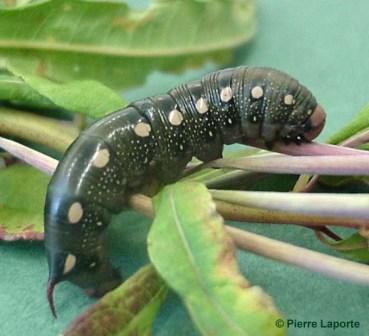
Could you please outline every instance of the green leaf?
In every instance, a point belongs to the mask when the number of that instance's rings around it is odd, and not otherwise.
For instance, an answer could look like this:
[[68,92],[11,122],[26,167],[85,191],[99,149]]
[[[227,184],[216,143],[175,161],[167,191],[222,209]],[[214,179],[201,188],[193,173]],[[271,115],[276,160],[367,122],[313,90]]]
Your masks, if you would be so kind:
[[324,238],[326,237],[320,235],[319,238],[321,241],[335,250],[352,259],[360,262],[369,263],[369,259],[368,240],[362,236],[358,233],[354,233],[349,237],[345,239],[338,241],[334,241],[330,239]]
[[[15,92],[20,94],[18,100],[22,100],[35,102],[39,101],[41,108],[46,100],[51,102],[51,106],[62,108],[69,111],[81,113],[92,117],[97,118],[121,108],[125,105],[123,99],[110,89],[98,82],[89,80],[73,81],[63,84],[59,84],[38,76],[28,74],[19,70],[14,67],[10,67],[13,74],[17,76],[16,79],[23,81],[22,89]],[[18,99],[14,95],[14,91],[9,91],[9,100],[13,98]],[[0,81],[0,85],[3,84],[3,92],[7,84]],[[28,86],[27,90],[24,85]]]
[[119,287],[107,294],[72,323],[63,334],[65,336],[78,336],[87,335],[91,336],[116,335],[122,336],[127,335],[150,335],[153,321],[160,307],[166,296],[167,291],[167,287],[157,274],[152,265],[147,265],[141,269],[127,280]]
[[[367,187],[369,184],[369,176],[332,176],[326,175],[328,176],[320,176],[319,181],[325,185],[331,186],[334,187],[343,187],[347,185],[355,185],[357,189],[359,184],[362,184],[362,187]],[[357,192],[359,192],[358,189]]]
[[50,100],[43,96],[33,89],[20,78],[7,72],[2,72],[4,73],[0,73],[0,100],[23,105],[33,108],[46,108],[44,109],[57,108]]
[[218,63],[223,63],[230,60],[230,49],[243,44],[251,38],[255,31],[255,11],[254,0],[236,0],[232,1],[214,0],[198,0],[178,1],[156,0],[144,11],[138,11],[129,7],[126,3],[115,1],[49,0],[27,6],[0,10],[0,63],[9,63],[25,71],[63,82],[73,79],[94,79],[102,82],[111,87],[120,88],[139,84],[146,78],[147,74],[155,69],[165,71],[178,71],[201,64],[209,60]]
[[[13,102],[30,107],[45,108],[60,108],[97,118],[121,108],[125,105],[124,101],[114,92],[110,89],[99,83],[94,81],[75,81],[64,84],[58,84],[46,79],[36,76],[21,72],[13,67],[12,69],[13,74],[0,74],[0,99],[11,102]],[[39,115],[8,108],[0,108],[0,133],[4,135],[14,136],[47,146],[62,152],[66,149],[77,136],[80,130],[67,123]]]
[[164,188],[160,194],[154,198],[154,204],[156,216],[148,237],[148,247],[150,258],[161,276],[183,299],[196,325],[203,335],[253,335],[284,335],[286,330],[275,328],[275,320],[280,316],[269,297],[258,287],[252,287],[240,273],[236,263],[234,246],[224,227],[222,218],[216,213],[214,204],[206,188],[201,183],[187,182],[181,182]]
[[43,213],[46,190],[49,179],[48,176],[28,166],[21,164],[16,164],[4,169],[0,169],[0,239],[5,240],[35,239],[38,240],[43,239]]
[[325,192],[346,193],[369,193],[369,176],[319,176],[319,192]]
[[346,125],[332,136],[329,138],[328,143],[337,144],[347,139],[355,134],[368,128],[369,128],[369,105],[367,105]]

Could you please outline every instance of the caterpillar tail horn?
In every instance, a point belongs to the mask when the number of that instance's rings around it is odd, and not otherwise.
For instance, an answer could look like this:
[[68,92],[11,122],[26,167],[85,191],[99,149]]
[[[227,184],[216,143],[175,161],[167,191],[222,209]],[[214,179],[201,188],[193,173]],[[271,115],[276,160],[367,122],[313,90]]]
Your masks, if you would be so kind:
[[54,318],[58,318],[57,317],[56,311],[54,303],[53,294],[55,286],[55,282],[54,282],[51,280],[49,280],[47,286],[47,298],[52,314]]

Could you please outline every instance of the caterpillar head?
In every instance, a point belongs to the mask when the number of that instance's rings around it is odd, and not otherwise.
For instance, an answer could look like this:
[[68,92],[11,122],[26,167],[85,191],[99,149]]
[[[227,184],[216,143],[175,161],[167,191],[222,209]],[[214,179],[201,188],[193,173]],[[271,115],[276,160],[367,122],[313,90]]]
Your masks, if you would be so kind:
[[303,103],[296,103],[284,126],[282,128],[280,132],[280,138],[287,143],[292,142],[299,144],[304,141],[311,141],[319,135],[324,127],[326,118],[326,114],[323,108],[315,101],[310,92],[305,95],[309,97],[301,102]]
[[309,119],[308,118],[307,124],[305,127],[305,131],[304,136],[306,140],[310,141],[317,137],[321,132],[324,127],[326,118],[326,114],[323,108],[319,105],[317,105]]
[[122,281],[121,276],[117,270],[113,268],[107,258],[96,255],[81,255],[51,250],[47,249],[47,253],[49,266],[49,276],[47,288],[47,296],[50,308],[55,318],[56,314],[53,298],[53,292],[56,285],[57,284],[63,281],[69,281],[84,289],[85,293],[90,296],[99,297],[118,286]]

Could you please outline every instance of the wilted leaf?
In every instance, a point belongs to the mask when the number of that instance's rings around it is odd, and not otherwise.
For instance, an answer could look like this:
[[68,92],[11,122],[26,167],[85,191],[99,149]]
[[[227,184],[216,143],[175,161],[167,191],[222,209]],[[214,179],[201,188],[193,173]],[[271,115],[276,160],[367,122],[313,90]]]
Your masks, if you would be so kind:
[[167,288],[164,282],[160,279],[152,265],[147,265],[141,269],[127,280],[119,287],[107,294],[99,301],[91,307],[71,324],[63,335],[66,336],[82,336],[87,335],[91,336],[138,335],[150,335],[153,321],[160,307],[166,296]]
[[[100,117],[108,113],[122,108],[125,104],[122,98],[117,95],[114,91],[95,81],[75,81],[63,84],[58,84],[46,79],[36,76],[24,73],[12,68],[14,75],[7,74],[0,77],[0,99],[11,102],[17,102],[30,107],[46,108],[61,108],[73,112],[78,112],[96,118]],[[77,128],[60,121],[43,116],[4,107],[0,109],[0,134],[5,135],[14,136],[47,146],[63,152],[77,136],[79,132]]]
[[213,0],[199,0],[177,1],[155,0],[145,11],[138,11],[131,8],[126,3],[114,1],[50,0],[27,6],[0,10],[0,45],[1,51],[0,62],[9,62],[19,69],[64,82],[73,79],[96,79],[111,87],[119,88],[140,84],[151,70],[177,71],[203,63],[210,60],[220,63],[230,60],[230,48],[238,46],[249,40],[255,32],[254,0],[237,0],[233,1]]
[[166,187],[154,200],[156,216],[148,237],[149,255],[159,273],[170,286],[177,291],[184,301],[195,323],[203,335],[284,335],[286,330],[275,328],[275,321],[280,315],[274,307],[270,298],[258,287],[251,286],[239,272],[234,254],[235,250],[231,239],[225,231],[222,218],[216,213],[214,204],[209,193],[201,183],[184,182]]
[[28,166],[20,164],[16,164],[4,169],[0,169],[0,239],[7,240],[34,239],[38,240],[43,239],[43,213],[46,188],[49,180],[48,176]]
[[347,190],[351,190],[357,192],[367,192],[369,189],[369,176],[320,176],[319,181],[323,186],[338,188],[340,191]]
[[50,100],[43,96],[33,89],[20,78],[5,71],[0,74],[0,100],[15,103],[22,104],[28,106],[32,108],[54,108],[56,107]]
[[338,241],[334,241],[325,237],[319,233],[318,237],[322,242],[328,245],[335,250],[343,254],[348,257],[360,262],[369,263],[369,255],[368,240],[362,236],[358,233],[354,233],[349,237],[345,239]]
[[[27,102],[31,101],[34,106],[41,107],[48,101],[50,106],[58,107],[73,112],[78,112],[96,118],[100,117],[108,113],[122,108],[125,104],[122,98],[113,91],[102,84],[98,82],[89,80],[73,81],[63,84],[59,84],[41,77],[29,74],[12,67],[10,71],[15,75],[14,79],[19,83],[18,90],[9,91],[9,96],[8,100],[15,100]],[[8,85],[9,82],[2,82],[0,77],[0,87],[3,86],[2,90],[4,94],[6,88],[11,89],[14,85]],[[19,97],[14,96],[17,93]]]

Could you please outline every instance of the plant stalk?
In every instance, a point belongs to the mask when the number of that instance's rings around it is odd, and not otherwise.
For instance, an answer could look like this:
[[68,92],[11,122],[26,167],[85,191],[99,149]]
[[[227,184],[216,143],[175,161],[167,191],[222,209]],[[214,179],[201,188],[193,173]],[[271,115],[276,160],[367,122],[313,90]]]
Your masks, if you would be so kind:
[[53,174],[58,164],[58,160],[53,159],[53,158],[35,150],[11,140],[1,137],[0,138],[0,148],[2,148],[21,160],[42,171],[49,175]]
[[365,220],[369,219],[369,194],[327,194],[325,193],[313,194],[274,192],[242,191],[210,190],[210,192],[215,199],[229,202],[249,207],[260,208],[268,210],[276,210],[288,212],[297,212],[301,214],[350,218],[355,218]]
[[0,111],[0,135],[13,136],[46,146],[55,149],[60,152],[64,152],[66,149],[78,135],[79,131],[71,126],[67,126],[60,122],[54,119],[30,113],[24,112],[14,109],[9,109],[1,106]]
[[[369,285],[369,266],[331,256],[268,238],[226,225],[226,229],[239,249],[245,250],[280,261],[287,263],[312,271],[321,273],[325,275],[359,284]],[[153,217],[154,213],[151,200],[150,198],[143,195],[134,195],[129,199],[130,206],[149,217]]]
[[369,154],[364,155],[357,155],[349,156],[349,161],[347,155],[317,156],[313,158],[310,156],[301,156],[297,157],[280,155],[271,157],[265,157],[251,156],[246,158],[232,159],[221,159],[210,162],[205,166],[216,168],[231,168],[257,172],[284,174],[294,174],[298,175],[303,174],[336,175],[340,176],[345,175],[356,176],[367,175],[369,171]]
[[323,274],[334,278],[347,281],[358,284],[369,285],[369,266],[331,256],[279,241],[232,227],[228,226],[226,228],[231,235],[237,247],[243,250],[247,250],[260,255],[279,261],[298,266],[305,269]]

